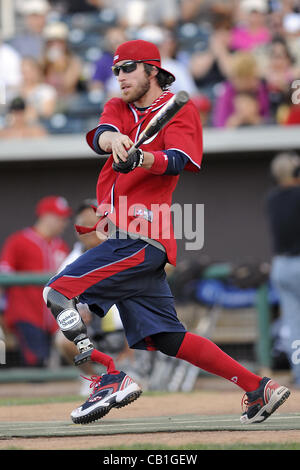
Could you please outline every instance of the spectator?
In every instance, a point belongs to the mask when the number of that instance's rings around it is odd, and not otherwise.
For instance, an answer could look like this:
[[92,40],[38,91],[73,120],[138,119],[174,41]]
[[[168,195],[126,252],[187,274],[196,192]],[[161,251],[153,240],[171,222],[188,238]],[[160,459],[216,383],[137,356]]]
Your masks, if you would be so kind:
[[283,20],[284,36],[288,43],[290,49],[292,53],[295,58],[297,65],[300,65],[300,10],[298,6],[298,10],[293,11],[291,7],[289,11],[286,11]]
[[271,37],[272,38],[279,36],[286,37],[286,33],[284,25],[284,13],[283,8],[281,2],[271,2],[270,6],[270,10],[267,17],[267,22]]
[[287,126],[294,125],[300,125],[300,100],[299,98],[298,104],[292,104],[288,110],[287,111],[286,119],[281,123],[284,125],[289,125]]
[[[32,227],[25,228],[9,236],[3,246],[1,255],[0,268],[2,272],[34,272],[55,273],[69,251],[61,236],[65,229],[71,212],[67,202],[63,197],[49,196],[40,200],[36,207],[37,220]],[[43,287],[35,286],[15,286],[6,290],[7,303],[4,313],[4,320],[6,328],[16,336],[19,345],[22,363],[28,366],[42,366],[46,364],[50,354],[51,339],[58,327],[51,314],[45,306],[42,295]]]
[[268,4],[267,0],[242,0],[240,3],[241,22],[237,22],[236,26],[232,29],[230,37],[229,46],[231,50],[253,50],[258,47],[269,43],[271,39],[271,35],[267,25]]
[[267,213],[271,237],[273,258],[272,262],[271,279],[278,293],[282,324],[281,333],[284,350],[289,361],[295,387],[300,387],[300,365],[298,360],[293,361],[293,354],[299,346],[300,330],[300,296],[299,292],[300,274],[300,225],[299,220],[300,198],[300,159],[298,155],[293,153],[280,153],[271,161],[271,173],[276,183],[276,187],[270,191],[267,197]]
[[162,67],[170,71],[176,78],[175,82],[170,86],[170,91],[174,93],[184,89],[192,96],[198,95],[198,90],[190,73],[185,64],[182,63],[178,58],[177,53],[178,46],[175,35],[170,31],[153,25],[149,25],[140,29],[137,35],[137,39],[141,39],[146,41],[150,41],[158,46],[161,56]]
[[41,118],[47,119],[51,117],[55,111],[57,103],[57,93],[54,87],[46,83],[44,83],[41,65],[33,57],[25,57],[22,61],[22,84],[20,88],[20,94],[27,103],[27,116],[30,122],[38,121]]
[[283,122],[282,124],[285,125],[300,125],[300,79],[295,81],[293,84],[291,92],[290,97],[291,102],[286,114],[286,118]]
[[177,0],[164,0],[163,2],[160,0],[105,0],[105,6],[114,10],[117,17],[117,23],[124,28],[137,29],[148,24],[152,24],[171,29],[175,27],[179,18],[177,4]]
[[300,68],[295,65],[294,59],[291,54],[287,43],[283,37],[277,37],[272,40],[266,59],[267,61],[262,70],[262,75],[266,82],[268,88],[271,110],[271,114],[275,123],[279,123],[281,124],[286,116],[286,110],[290,105],[290,93],[292,82],[300,77]]
[[47,135],[47,131],[41,124],[34,122],[28,121],[27,114],[27,107],[24,99],[20,97],[15,97],[11,102],[8,109],[8,113],[6,117],[6,123],[4,127],[0,131],[0,137],[4,139],[13,139],[34,138],[43,137]]
[[82,66],[81,61],[71,50],[68,43],[68,37],[69,31],[67,26],[61,22],[56,22],[48,25],[44,31],[44,37],[46,41],[45,47],[42,60],[42,69],[47,83],[55,88],[59,97],[68,97],[77,92],[82,76]]
[[207,96],[198,94],[198,95],[193,97],[192,100],[196,107],[199,113],[201,121],[203,127],[207,127],[211,125],[211,116],[212,104],[210,100]]
[[51,5],[66,14],[87,13],[97,13],[101,6],[104,0],[50,0]]
[[23,16],[24,24],[23,31],[11,39],[10,43],[19,53],[22,57],[27,56],[31,56],[38,60],[41,58],[44,46],[44,39],[42,34],[46,24],[48,14],[50,10],[50,4],[45,0],[26,0],[21,3],[20,10]]
[[183,23],[192,22],[198,19],[198,15],[202,8],[203,2],[203,0],[180,0],[179,4],[180,14],[181,20]]
[[211,20],[212,30],[207,47],[203,50],[194,52],[191,57],[190,62],[190,70],[196,84],[200,91],[211,90],[212,97],[214,93],[214,87],[225,80],[230,71],[230,64],[231,52],[229,46],[229,41],[230,33],[233,23],[233,10],[228,8],[224,9],[211,8]]
[[235,128],[248,126],[255,125],[260,125],[263,121],[259,111],[259,106],[256,95],[248,92],[240,92],[235,95],[234,100],[234,108],[233,113],[229,117],[226,122],[225,126],[229,128]]
[[231,66],[231,73],[228,80],[224,82],[214,105],[212,122],[214,127],[224,127],[228,119],[234,111],[234,99],[237,94],[242,92],[251,93],[255,95],[258,102],[259,109],[259,113],[264,123],[268,122],[269,116],[269,102],[268,91],[265,83],[260,77],[258,70],[257,63],[251,52],[243,51],[239,51],[233,54]]
[[90,85],[90,89],[95,90],[102,90],[107,93],[107,85],[112,76],[113,54],[119,45],[127,40],[124,31],[121,27],[115,26],[108,29],[105,34],[104,41],[104,51],[100,58],[95,65],[95,68]]
[[8,101],[14,96],[18,89],[21,83],[21,59],[17,51],[11,46],[1,41],[0,37],[0,83],[4,88],[5,95],[5,99]]
[[196,24],[211,23],[212,21],[212,13],[217,10],[220,11],[230,11],[234,12],[238,0],[179,0],[180,19],[182,23],[198,23]]

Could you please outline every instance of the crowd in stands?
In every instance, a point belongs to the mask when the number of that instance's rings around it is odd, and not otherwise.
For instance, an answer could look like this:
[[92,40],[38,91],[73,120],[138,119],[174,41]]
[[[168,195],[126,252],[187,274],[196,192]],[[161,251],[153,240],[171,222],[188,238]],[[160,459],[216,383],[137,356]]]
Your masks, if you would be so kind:
[[5,137],[84,132],[94,126],[106,100],[119,94],[118,85],[111,72],[113,52],[122,41],[139,38],[152,41],[158,45],[162,58],[162,65],[176,75],[176,82],[170,87],[173,92],[183,89],[189,93],[199,111],[204,126],[220,128],[236,128],[244,126],[300,124],[300,0],[163,0],[36,0],[15,3],[15,35],[2,39],[0,46],[0,82],[6,86],[6,106],[0,109],[0,136]]

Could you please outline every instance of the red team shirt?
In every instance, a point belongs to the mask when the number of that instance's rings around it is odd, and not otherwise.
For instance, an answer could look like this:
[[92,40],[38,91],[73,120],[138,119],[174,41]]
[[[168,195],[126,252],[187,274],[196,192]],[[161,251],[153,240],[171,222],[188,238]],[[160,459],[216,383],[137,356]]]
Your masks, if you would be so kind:
[[[3,272],[21,272],[23,271],[55,273],[69,252],[68,245],[59,237],[48,241],[41,237],[34,228],[26,228],[15,233],[9,237],[4,244],[1,256],[0,269]],[[7,307],[4,313],[5,324],[12,329],[14,324],[20,321],[30,323],[44,330],[51,332],[57,331],[57,323],[45,304],[42,295],[43,287],[35,286],[18,286],[7,289]]]
[[[155,160],[151,169],[138,168],[127,174],[116,172],[112,169],[113,157],[109,157],[100,173],[97,186],[97,195],[100,213],[112,220],[120,229],[139,234],[156,240],[164,246],[169,263],[176,265],[177,244],[174,236],[170,208],[172,201],[172,195],[178,181],[179,175],[164,175],[169,160],[163,151],[173,149],[181,152],[189,158],[184,170],[198,172],[201,164],[203,148],[202,143],[202,129],[198,112],[194,104],[190,100],[161,131],[141,146],[142,150],[154,153]],[[131,104],[126,104],[121,98],[113,98],[107,102],[100,118],[99,125],[110,125],[117,131],[128,136],[135,143],[138,139],[140,134],[145,128],[150,120],[173,95],[169,92],[164,92],[143,115]],[[87,142],[93,148],[93,139],[97,128],[87,133]]]

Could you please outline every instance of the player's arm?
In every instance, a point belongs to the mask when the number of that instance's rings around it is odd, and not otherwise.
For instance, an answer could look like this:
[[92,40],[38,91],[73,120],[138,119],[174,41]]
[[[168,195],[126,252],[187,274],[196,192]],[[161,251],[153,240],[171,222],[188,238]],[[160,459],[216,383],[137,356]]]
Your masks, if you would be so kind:
[[152,173],[162,175],[177,175],[181,173],[184,169],[188,161],[188,157],[185,154],[178,150],[170,149],[172,150],[165,150],[161,152],[154,152],[154,161],[151,170]]
[[[192,102],[188,102],[169,123],[164,130],[164,139],[165,149],[163,153],[167,158],[167,163],[165,168],[160,168],[160,174],[170,174],[174,175],[178,174],[185,169],[195,172],[199,171],[203,154],[202,129],[201,123],[198,112]],[[151,170],[154,171],[155,163]]]
[[[106,153],[112,154],[115,162],[119,164],[119,159],[126,163],[128,156],[128,151],[134,144],[128,136],[117,132],[106,131],[100,134],[98,142],[99,147]],[[145,168],[151,168],[154,161],[154,157],[152,153],[148,152],[143,152],[143,161],[141,166]]]
[[[98,139],[97,144],[100,149],[105,153],[112,154],[115,162],[119,164],[119,159],[126,163],[128,156],[128,151],[134,144],[128,136],[114,130],[107,129],[100,126],[97,138]],[[141,165],[143,168],[150,169],[154,161],[154,157],[152,153],[148,152],[143,152],[143,161]]]
[[[96,153],[103,155],[112,154],[115,164],[126,161],[128,157],[128,151],[134,144],[130,138],[124,133],[124,119],[126,119],[127,114],[124,115],[124,105],[123,101],[117,98],[113,98],[106,103],[102,112],[98,127],[87,134],[87,141]],[[145,152],[142,159],[137,155],[136,155],[139,165],[149,169],[153,164],[154,158],[151,153]]]
[[127,150],[134,144],[128,136],[121,133],[107,130],[103,132],[99,135],[98,142],[99,147],[107,154],[112,154],[115,161],[118,161],[117,156],[124,161],[126,160],[127,156]]
[[[150,171],[155,174],[178,175],[185,167],[188,161],[188,157],[184,153],[179,150],[169,150],[149,152],[143,151],[141,163],[138,165]],[[129,137],[115,130],[106,126],[100,126],[98,132],[95,136],[96,141],[94,146],[99,149],[97,153],[112,154],[116,164],[119,164],[119,158],[123,162],[127,162],[128,156],[128,151],[133,144],[133,143]],[[141,150],[137,150],[137,162],[139,158]]]
[[19,269],[20,260],[24,257],[21,256],[20,244],[18,240],[18,234],[13,234],[8,237],[5,242],[0,255],[0,272],[11,272],[15,271]]
[[[122,162],[113,166],[116,171],[127,173],[133,170],[138,166],[141,166],[148,170],[152,173],[158,175],[177,175],[187,168],[191,171],[199,171],[202,157],[202,128],[198,113],[194,105],[188,102],[165,127],[163,131],[164,135],[163,139],[164,143],[164,149],[158,151],[144,152],[144,161],[139,155],[140,149],[136,150],[134,159],[129,158],[128,165]],[[129,164],[131,159],[132,165]]]
[[[133,143],[129,137],[121,133],[115,128],[113,126],[105,125],[100,125],[97,130],[94,136],[94,142],[93,146],[95,151],[100,154],[112,154],[116,164],[119,164],[119,158],[123,162],[127,162],[128,156],[128,150],[132,147]],[[189,158],[181,152],[176,150],[164,150],[166,151],[142,152],[142,160],[140,166],[156,174],[177,175],[183,170]],[[140,154],[140,149],[137,153],[137,161]],[[125,170],[124,172],[129,172]]]
[[[121,132],[119,123],[111,124],[107,116],[104,117],[104,123],[102,122],[94,132],[93,136],[92,147],[98,154],[112,154],[114,161],[114,170],[126,173],[139,166],[150,171],[154,174],[161,175],[178,175],[185,167],[189,159],[188,154],[180,149],[181,146],[185,147],[184,141],[190,142],[194,140],[194,136],[186,132],[191,119],[186,119],[183,128],[181,115],[187,113],[182,110],[173,121],[166,132],[167,137],[172,128],[171,135],[166,141],[166,150],[149,152],[138,149],[128,162],[128,151],[133,144],[132,140],[126,135]],[[179,138],[181,145],[177,149],[171,148]],[[192,113],[188,113],[190,118]]]

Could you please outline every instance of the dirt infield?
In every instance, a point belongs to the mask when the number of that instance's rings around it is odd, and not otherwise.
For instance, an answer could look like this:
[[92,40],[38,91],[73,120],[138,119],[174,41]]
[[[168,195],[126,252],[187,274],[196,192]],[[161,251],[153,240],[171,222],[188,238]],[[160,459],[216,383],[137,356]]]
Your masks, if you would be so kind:
[[[47,450],[62,449],[86,449],[115,447],[124,445],[128,446],[138,443],[165,446],[184,446],[190,444],[212,444],[300,442],[300,430],[286,430],[254,431],[248,426],[246,432],[241,431],[169,432],[135,434],[100,435],[79,436],[20,438],[0,439],[0,449],[16,448],[21,449]],[[149,396],[143,395],[135,402],[126,408],[113,410],[102,420],[132,419],[141,417],[190,415],[194,414],[210,417],[212,421],[218,415],[237,415],[237,420],[241,410],[241,398],[243,393],[231,384],[218,379],[201,379],[195,392],[189,394],[177,393]],[[74,402],[10,406],[4,406],[0,407],[1,422],[13,423],[18,422],[45,422],[68,421],[71,410],[80,404],[80,399]],[[26,397],[57,396],[61,394],[74,393],[74,383],[60,383],[58,384],[44,384],[0,385],[0,397]],[[280,414],[300,413],[300,390],[290,388],[292,393],[289,399],[280,409]]]

